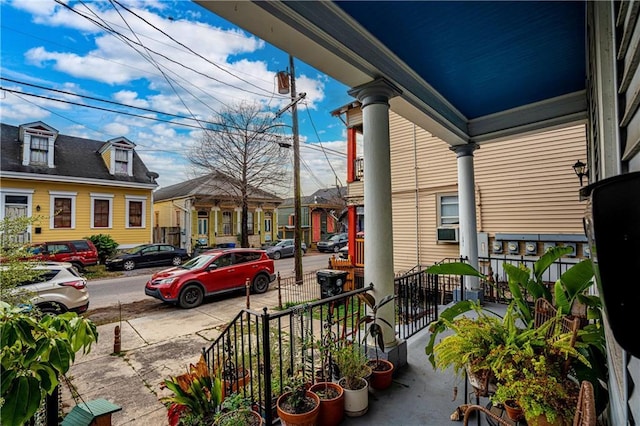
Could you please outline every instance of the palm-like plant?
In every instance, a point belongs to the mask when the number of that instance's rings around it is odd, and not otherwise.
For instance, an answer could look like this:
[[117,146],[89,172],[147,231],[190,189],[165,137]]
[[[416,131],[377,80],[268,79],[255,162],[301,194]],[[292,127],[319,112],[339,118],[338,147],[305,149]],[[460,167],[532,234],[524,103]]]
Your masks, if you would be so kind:
[[185,424],[184,418],[190,418],[191,424],[197,424],[215,415],[222,398],[222,387],[221,380],[210,372],[202,354],[196,365],[191,364],[186,374],[170,377],[163,381],[163,386],[172,391],[174,395],[161,398],[162,402],[168,405],[168,418],[170,426]]

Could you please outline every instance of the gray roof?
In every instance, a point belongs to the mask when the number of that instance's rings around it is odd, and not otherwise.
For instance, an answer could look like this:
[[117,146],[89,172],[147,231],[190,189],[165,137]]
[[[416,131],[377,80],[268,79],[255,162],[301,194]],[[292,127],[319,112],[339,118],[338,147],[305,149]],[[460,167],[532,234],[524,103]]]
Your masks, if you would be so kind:
[[[193,179],[159,189],[154,192],[154,201],[160,201],[189,197],[213,199],[230,199],[235,198],[230,192],[229,180],[236,180],[220,172],[214,172]],[[282,199],[271,193],[249,185],[248,192],[249,200],[257,201],[281,203]]]
[[[345,197],[347,193],[346,187],[332,187],[318,190],[309,196],[301,196],[301,205],[320,204],[346,205]],[[292,207],[294,204],[294,198],[287,198],[282,202],[281,207]]]
[[11,172],[79,178],[95,179],[118,182],[129,182],[139,184],[156,184],[155,178],[149,175],[149,171],[135,151],[133,153],[133,176],[113,175],[109,173],[109,169],[98,151],[106,142],[58,134],[54,146],[54,167],[22,165],[22,144],[19,140],[19,127],[1,123],[1,154],[0,171],[5,172]]

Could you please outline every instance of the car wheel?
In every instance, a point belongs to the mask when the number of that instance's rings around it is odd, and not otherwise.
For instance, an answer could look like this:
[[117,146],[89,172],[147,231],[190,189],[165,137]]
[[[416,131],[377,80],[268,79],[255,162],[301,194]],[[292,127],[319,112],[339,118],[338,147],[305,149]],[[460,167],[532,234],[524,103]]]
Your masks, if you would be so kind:
[[77,274],[81,274],[85,272],[83,265],[76,263],[72,263],[72,267],[79,273]]
[[174,266],[178,266],[182,264],[182,258],[179,256],[175,256],[172,260],[172,265]]
[[204,297],[202,289],[196,284],[192,284],[186,286],[181,292],[179,298],[179,304],[181,308],[187,309],[194,308],[202,304]]
[[47,303],[45,304],[37,305],[37,306],[41,313],[46,314],[50,314],[57,315],[67,312],[66,308],[62,305],[58,303]]
[[262,274],[259,274],[254,278],[253,283],[253,289],[254,293],[259,294],[265,293],[268,289],[269,285],[269,279],[266,275]]
[[125,260],[123,264],[123,269],[126,271],[130,271],[134,269],[135,269],[136,264],[135,263],[133,260]]
[[340,249],[340,248],[337,244],[335,247],[334,245],[333,251],[334,253],[338,253]]
[[281,257],[281,253],[279,251],[275,251],[273,254],[273,259],[275,260],[279,260]]

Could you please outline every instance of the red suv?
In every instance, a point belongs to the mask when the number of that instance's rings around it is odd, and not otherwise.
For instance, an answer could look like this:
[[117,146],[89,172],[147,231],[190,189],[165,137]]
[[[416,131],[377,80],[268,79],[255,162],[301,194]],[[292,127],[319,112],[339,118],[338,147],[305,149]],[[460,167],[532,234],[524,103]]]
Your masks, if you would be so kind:
[[37,243],[31,244],[28,249],[30,253],[34,255],[34,260],[47,261],[66,262],[70,263],[79,271],[83,272],[85,267],[98,264],[98,252],[92,241],[85,239],[75,240],[56,241]]
[[267,291],[270,283],[275,280],[274,261],[268,257],[264,250],[254,249],[231,248],[210,250],[179,266],[174,267],[155,273],[145,285],[145,294],[159,299],[165,302],[175,303],[184,308],[193,308],[199,306],[206,296],[234,291],[244,287],[248,279],[253,293],[263,293]]

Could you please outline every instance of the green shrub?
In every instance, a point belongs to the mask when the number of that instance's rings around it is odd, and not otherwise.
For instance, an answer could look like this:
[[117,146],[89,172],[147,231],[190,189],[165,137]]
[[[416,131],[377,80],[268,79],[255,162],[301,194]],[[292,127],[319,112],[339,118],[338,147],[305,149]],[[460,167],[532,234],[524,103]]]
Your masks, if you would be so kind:
[[119,245],[110,235],[102,234],[97,234],[86,238],[93,242],[97,249],[100,263],[104,264],[106,259],[110,256],[116,253],[117,248]]

